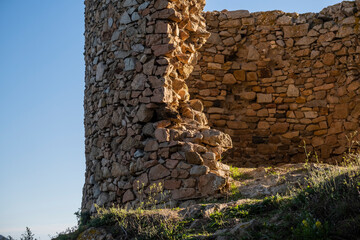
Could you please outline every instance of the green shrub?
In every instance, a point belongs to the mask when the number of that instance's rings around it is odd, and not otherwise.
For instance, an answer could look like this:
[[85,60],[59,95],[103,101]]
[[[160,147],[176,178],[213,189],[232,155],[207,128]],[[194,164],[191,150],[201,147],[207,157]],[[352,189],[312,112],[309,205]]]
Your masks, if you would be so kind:
[[328,239],[328,224],[327,222],[324,224],[320,221],[314,218],[309,214],[307,214],[307,216],[297,225],[295,229],[291,229],[293,230],[294,239],[299,239],[315,240]]

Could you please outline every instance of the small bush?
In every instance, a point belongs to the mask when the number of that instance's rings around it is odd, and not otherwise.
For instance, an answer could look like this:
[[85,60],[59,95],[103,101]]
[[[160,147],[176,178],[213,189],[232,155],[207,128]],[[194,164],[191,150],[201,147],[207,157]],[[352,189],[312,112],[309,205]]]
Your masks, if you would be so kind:
[[309,214],[307,214],[307,215],[297,226],[293,231],[294,239],[304,239],[313,240],[328,239],[328,223],[323,224],[318,220],[314,218]]
[[210,218],[211,220],[208,226],[211,229],[215,228],[216,229],[220,228],[224,226],[226,222],[224,218],[225,218],[224,214],[223,213],[219,211],[215,211],[214,213],[210,214]]

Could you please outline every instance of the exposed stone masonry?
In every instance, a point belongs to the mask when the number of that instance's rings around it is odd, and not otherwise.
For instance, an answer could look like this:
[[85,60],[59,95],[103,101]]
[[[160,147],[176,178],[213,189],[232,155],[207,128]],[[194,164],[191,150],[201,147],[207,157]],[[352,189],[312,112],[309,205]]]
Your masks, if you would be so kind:
[[[136,207],[151,197],[154,205],[160,201],[172,206],[187,200],[213,196],[221,193],[228,187],[229,167],[221,163],[220,158],[237,166],[254,166],[303,161],[305,157],[303,149],[299,147],[305,140],[308,150],[318,152],[320,160],[331,162],[340,161],[347,144],[346,135],[359,129],[360,103],[360,84],[359,75],[360,47],[358,38],[360,23],[360,1],[346,2],[329,7],[319,13],[297,14],[278,11],[251,13],[245,10],[201,13],[206,1],[197,0],[85,0],[85,58],[86,66],[84,107],[85,111],[86,178],[83,190],[82,211],[95,212],[94,203],[103,206],[118,205]],[[234,144],[234,150],[226,151],[232,147],[232,139]]]
[[85,58],[86,66],[84,107],[85,111],[86,178],[83,190],[82,211],[95,212],[94,203],[101,206],[124,205],[132,207],[140,206],[140,202],[150,198],[170,204],[175,204],[179,201],[210,196],[220,193],[227,185],[229,168],[218,161],[224,151],[232,147],[231,136],[209,128],[201,100],[191,100],[185,80],[189,77],[196,63],[198,51],[210,35],[206,30],[205,20],[201,14],[205,0],[159,0],[155,1],[135,0],[85,0],[86,9],[85,14]]
[[201,57],[198,64],[188,81],[191,97],[202,100],[211,126],[231,135],[234,147],[230,155],[226,157],[226,161],[238,166],[274,165],[280,163],[304,161],[305,155],[301,146],[305,140],[308,150],[318,153],[320,161],[340,162],[344,151],[348,145],[346,136],[359,128],[360,102],[359,94],[360,90],[359,69],[360,57],[359,32],[360,22],[360,0],[338,4],[327,8],[319,13],[296,14],[279,11],[250,13],[244,10],[236,11],[208,12],[204,13],[208,30],[211,34],[206,44],[200,49]]

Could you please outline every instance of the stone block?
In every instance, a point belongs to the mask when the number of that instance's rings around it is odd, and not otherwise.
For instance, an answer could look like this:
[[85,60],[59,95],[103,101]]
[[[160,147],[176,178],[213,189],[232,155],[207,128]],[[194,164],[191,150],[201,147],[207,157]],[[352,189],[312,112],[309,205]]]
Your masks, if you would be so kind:
[[354,28],[350,26],[341,26],[337,34],[336,35],[337,38],[344,38],[352,34],[354,34]]
[[179,162],[178,160],[174,160],[168,159],[167,161],[166,159],[165,166],[169,169],[173,169],[177,166]]
[[250,15],[250,14],[248,10],[237,10],[235,11],[229,11],[225,12],[225,15],[230,19],[237,19],[247,17],[251,16]]
[[324,138],[320,137],[316,137],[312,138],[312,139],[311,143],[313,147],[317,147],[323,145],[324,143]]
[[245,70],[236,70],[235,72],[234,70],[234,75],[237,80],[241,81],[245,81],[246,79],[246,74]]
[[218,176],[217,175],[213,173],[208,173],[210,174],[200,176],[199,179],[198,187],[200,192],[202,196],[209,196],[214,194],[221,189],[226,186],[226,182],[225,178]]
[[250,100],[255,100],[256,96],[256,93],[254,92],[244,92],[240,93],[240,96],[242,99],[252,101]]
[[236,80],[233,74],[227,73],[229,74],[225,74],[225,75],[222,82],[224,84],[229,84],[227,85],[235,84],[236,82]]
[[335,64],[335,55],[332,53],[328,53],[324,54],[324,55],[322,59],[322,62],[326,65],[330,66]]
[[258,117],[265,117],[269,116],[269,113],[267,109],[262,109],[258,111],[257,114]]
[[194,198],[196,195],[196,190],[193,188],[180,188],[182,189],[177,189],[172,191],[172,199],[177,200],[184,200]]
[[248,127],[247,123],[240,121],[227,121],[226,123],[229,128],[232,129],[247,129]]
[[144,151],[149,152],[157,151],[159,149],[159,145],[157,141],[155,140],[151,139],[147,141],[144,148]]
[[270,131],[274,134],[282,134],[287,132],[289,128],[289,123],[277,123],[273,124],[270,128]]
[[188,178],[190,179],[186,179],[182,180],[184,188],[192,188],[196,187],[196,179],[194,178]]
[[318,41],[320,43],[326,42],[330,42],[335,38],[335,34],[333,32],[330,32],[323,34],[319,36]]
[[149,176],[150,180],[156,180],[161,179],[165,177],[170,175],[170,171],[162,165],[160,164],[157,165],[151,168],[149,172]]
[[300,93],[299,89],[294,85],[292,84],[290,84],[287,90],[287,96],[290,97],[298,97]]
[[346,119],[349,115],[349,108],[347,103],[343,103],[345,104],[339,104],[335,106],[333,117],[336,119]]
[[202,165],[204,164],[204,161],[200,154],[196,152],[186,152],[185,155],[186,160],[189,164],[193,164]]
[[135,197],[132,191],[130,189],[126,191],[123,196],[122,203],[125,203],[131,201],[135,199]]
[[340,122],[333,122],[330,126],[329,131],[328,129],[328,133],[329,135],[333,134],[337,134],[342,132],[343,130],[343,124]]
[[269,129],[270,128],[270,124],[268,122],[264,121],[260,121],[257,126],[259,130],[260,129]]
[[283,27],[284,35],[285,38],[293,38],[306,36],[308,32],[309,28],[309,24],[307,23],[305,24],[303,24],[291,26],[285,26]]
[[294,131],[296,132],[289,132],[282,135],[284,138],[291,139],[299,136],[300,134],[300,132],[298,131]]
[[153,109],[151,109],[147,108],[146,104],[142,104],[139,109],[136,114],[137,117],[140,122],[149,122],[152,118],[154,113]]
[[172,190],[177,189],[179,189],[181,186],[181,182],[182,184],[181,180],[174,180],[170,179],[172,180],[165,180],[164,183],[164,189]]
[[286,25],[291,25],[292,23],[292,17],[284,15],[280,17],[279,17],[276,22],[276,24],[281,26]]
[[222,65],[218,63],[208,63],[208,69],[217,70],[221,70],[222,69]]
[[313,119],[318,117],[318,113],[314,111],[306,111],[308,112],[304,112],[305,118],[309,119]]
[[255,72],[257,70],[257,66],[256,63],[252,62],[246,63],[247,62],[243,63],[242,64],[242,70],[247,71],[251,71]]
[[215,75],[209,74],[203,74],[202,76],[202,80],[207,81],[215,81]]
[[248,72],[247,71],[246,76],[247,81],[257,81],[258,79],[257,73],[255,72]]
[[208,172],[209,174],[210,168],[208,166],[200,165],[195,165],[197,166],[193,166],[190,170],[190,174],[191,176],[196,177],[207,174]]
[[272,94],[266,94],[258,93],[257,96],[257,103],[271,103],[273,101],[272,98]]

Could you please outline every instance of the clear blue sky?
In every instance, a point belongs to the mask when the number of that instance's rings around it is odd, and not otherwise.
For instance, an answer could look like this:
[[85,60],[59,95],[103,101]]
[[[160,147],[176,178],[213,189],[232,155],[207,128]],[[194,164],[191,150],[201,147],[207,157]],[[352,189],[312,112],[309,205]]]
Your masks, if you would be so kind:
[[[76,219],[73,213],[80,207],[85,170],[83,116],[84,64],[83,57],[84,33],[83,18],[83,0],[0,0],[0,173],[0,234],[18,238],[28,225],[38,238],[47,239],[48,234],[52,235],[76,224]],[[327,6],[341,1],[335,0],[306,0],[300,1],[278,0],[255,0],[251,1],[229,0],[209,0],[205,10],[240,9],[247,9],[253,12],[278,9],[289,12],[316,12]]]

